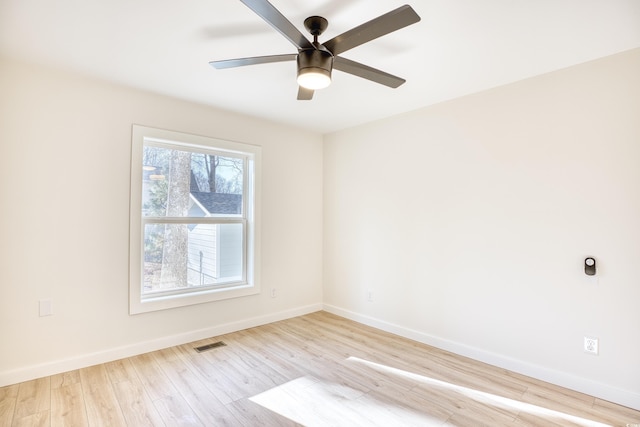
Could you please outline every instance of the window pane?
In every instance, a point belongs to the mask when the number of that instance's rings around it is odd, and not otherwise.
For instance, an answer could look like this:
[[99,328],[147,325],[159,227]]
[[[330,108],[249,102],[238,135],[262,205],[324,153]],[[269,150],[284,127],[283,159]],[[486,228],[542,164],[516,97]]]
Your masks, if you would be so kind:
[[142,212],[143,216],[195,217],[232,216],[242,215],[242,199],[244,164],[243,158],[217,155],[151,146],[144,146],[143,155],[143,165]]
[[243,281],[242,273],[243,255],[243,223],[232,224],[146,224],[144,230],[144,277],[143,294],[206,286],[222,285],[230,283]]

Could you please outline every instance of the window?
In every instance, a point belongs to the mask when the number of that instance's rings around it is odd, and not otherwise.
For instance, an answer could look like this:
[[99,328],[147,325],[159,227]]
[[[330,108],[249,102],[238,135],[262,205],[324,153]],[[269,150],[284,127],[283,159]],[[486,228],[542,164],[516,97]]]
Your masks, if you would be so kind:
[[259,292],[258,276],[258,225],[257,219],[259,194],[256,179],[259,170],[260,148],[255,146],[133,125],[132,142],[130,233],[130,314],[139,313],[255,294]]

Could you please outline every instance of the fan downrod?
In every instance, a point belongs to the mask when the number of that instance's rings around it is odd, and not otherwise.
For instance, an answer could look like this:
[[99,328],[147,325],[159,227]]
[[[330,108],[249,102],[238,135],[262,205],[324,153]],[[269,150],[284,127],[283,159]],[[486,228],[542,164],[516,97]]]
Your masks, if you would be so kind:
[[328,26],[328,20],[320,16],[312,16],[305,19],[304,24],[305,28],[309,31],[310,34],[316,38],[324,32]]

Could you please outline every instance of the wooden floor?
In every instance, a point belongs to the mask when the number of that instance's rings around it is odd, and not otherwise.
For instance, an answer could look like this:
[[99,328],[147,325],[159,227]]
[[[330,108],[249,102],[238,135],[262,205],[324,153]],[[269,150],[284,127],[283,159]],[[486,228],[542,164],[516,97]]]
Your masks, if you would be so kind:
[[[298,426],[545,426],[622,426],[640,424],[640,412],[458,356],[323,312],[318,313],[100,365],[0,388],[0,426]],[[200,353],[194,351],[194,347],[223,340],[226,345]]]

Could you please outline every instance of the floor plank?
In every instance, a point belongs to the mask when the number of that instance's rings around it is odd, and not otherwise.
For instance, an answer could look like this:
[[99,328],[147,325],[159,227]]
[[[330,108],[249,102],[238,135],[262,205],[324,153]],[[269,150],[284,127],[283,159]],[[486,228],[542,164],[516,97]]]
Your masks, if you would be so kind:
[[80,369],[80,375],[88,420],[90,425],[95,426],[127,426],[116,396],[111,383],[109,379],[105,365],[97,365],[91,367]]
[[173,397],[179,394],[169,379],[162,371],[151,353],[139,355],[131,358],[129,358],[146,391],[149,396],[154,402],[160,399]]
[[12,425],[14,427],[48,427],[50,424],[50,410],[45,410],[40,412],[36,413],[20,418],[15,419]]
[[88,425],[88,421],[82,384],[79,381],[74,383],[57,387],[51,389],[51,426],[84,426]]
[[50,410],[50,401],[51,381],[50,377],[46,377],[30,381],[24,382],[19,385],[15,410],[14,418],[19,420],[33,415],[38,420],[42,419],[41,412]]
[[0,427],[8,427],[12,424],[16,406],[19,384],[9,385],[11,386],[0,387]]
[[167,396],[153,402],[166,426],[171,426],[187,427],[198,426],[205,426],[205,424],[201,421],[182,396],[178,395],[174,396]]
[[127,425],[132,426],[153,426],[162,425],[163,421],[154,404],[144,389],[142,384],[138,379],[130,380],[120,381],[113,384],[114,392],[118,401]]
[[161,364],[161,368],[199,419],[206,425],[225,426],[230,426],[237,425],[238,422],[229,411],[209,390],[204,384],[201,378],[182,360],[176,360]]

